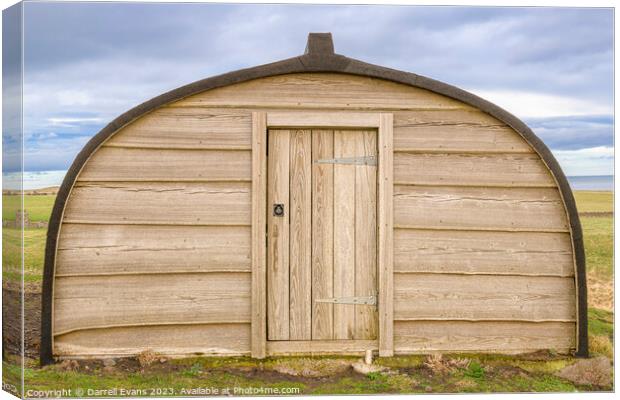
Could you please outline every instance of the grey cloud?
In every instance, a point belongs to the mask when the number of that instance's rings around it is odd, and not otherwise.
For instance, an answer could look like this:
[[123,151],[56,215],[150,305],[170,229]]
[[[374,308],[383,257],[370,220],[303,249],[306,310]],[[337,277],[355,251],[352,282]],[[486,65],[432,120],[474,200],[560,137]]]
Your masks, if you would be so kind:
[[[613,13],[608,9],[456,7],[262,5],[128,3],[46,3],[28,2],[26,6],[26,89],[25,126],[27,142],[32,150],[27,155],[28,165],[54,169],[65,168],[77,153],[79,144],[120,113],[156,95],[184,84],[213,75],[293,56],[302,53],[308,31],[332,31],[337,52],[369,62],[421,74],[459,86],[480,90],[527,91],[582,98],[591,102],[610,104],[613,100]],[[539,135],[554,149],[575,149],[612,143],[613,120],[601,123],[579,117],[575,119],[528,120]],[[74,117],[97,119],[103,123],[86,122],[67,127],[54,126],[49,120]],[[46,156],[55,146],[64,150]]]
[[607,147],[613,147],[613,142],[614,120],[612,116],[574,116],[568,117],[529,119],[526,122],[535,133],[551,148],[555,150],[575,150],[602,146]]
[[383,65],[389,65],[466,86],[486,87],[500,84],[505,87],[538,89],[554,93],[594,92],[607,89],[603,96],[611,99],[613,25],[612,12],[608,9],[372,6],[249,5],[193,4],[53,3],[45,4],[29,3],[27,7],[26,62],[33,71],[99,57],[132,59],[136,69],[143,63],[173,59],[180,63],[201,61],[205,65],[225,63],[228,68],[247,66],[299,54],[308,31],[331,31],[335,34],[337,51]]

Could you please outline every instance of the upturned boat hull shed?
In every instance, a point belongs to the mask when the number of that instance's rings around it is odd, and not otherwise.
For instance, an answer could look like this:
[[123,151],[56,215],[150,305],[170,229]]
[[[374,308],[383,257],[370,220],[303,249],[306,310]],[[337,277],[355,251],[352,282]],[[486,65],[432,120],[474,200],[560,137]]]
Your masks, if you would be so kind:
[[436,352],[486,352],[517,353],[547,349],[584,356],[588,355],[585,262],[581,229],[573,195],[565,176],[548,149],[524,123],[502,109],[470,93],[431,79],[362,62],[334,53],[331,34],[310,34],[305,55],[198,81],[145,102],[115,119],[85,145],[65,177],[52,212],[47,241],[43,290],[41,354],[42,364],[61,358],[124,356],[149,350],[170,356],[205,355],[249,355],[260,358],[280,354],[358,353],[373,349],[382,355]]

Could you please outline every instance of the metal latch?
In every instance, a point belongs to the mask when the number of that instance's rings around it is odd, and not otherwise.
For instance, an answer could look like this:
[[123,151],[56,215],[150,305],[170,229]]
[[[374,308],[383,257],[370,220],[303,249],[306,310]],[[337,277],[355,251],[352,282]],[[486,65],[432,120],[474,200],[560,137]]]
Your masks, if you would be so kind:
[[273,215],[278,217],[282,217],[284,214],[284,204],[283,204],[278,203],[273,205]]
[[375,156],[365,156],[361,157],[350,157],[330,159],[320,159],[315,161],[315,163],[320,164],[337,164],[360,165],[377,165],[377,161]]
[[355,305],[376,305],[377,301],[376,296],[368,296],[346,297],[339,297],[319,299],[315,299],[315,302],[320,303],[346,304]]

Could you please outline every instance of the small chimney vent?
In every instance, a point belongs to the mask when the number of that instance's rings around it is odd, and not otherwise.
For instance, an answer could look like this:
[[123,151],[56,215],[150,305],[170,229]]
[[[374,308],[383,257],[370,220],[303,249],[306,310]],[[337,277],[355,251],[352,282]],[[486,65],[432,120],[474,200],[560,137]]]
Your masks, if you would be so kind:
[[305,54],[313,55],[317,55],[334,54],[334,47],[331,33],[309,33],[306,47]]

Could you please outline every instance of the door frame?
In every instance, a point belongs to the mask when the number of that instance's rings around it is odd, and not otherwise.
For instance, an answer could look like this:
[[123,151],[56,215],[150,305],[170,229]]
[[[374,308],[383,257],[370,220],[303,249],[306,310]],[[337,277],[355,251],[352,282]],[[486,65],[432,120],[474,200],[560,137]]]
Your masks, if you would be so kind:
[[[270,354],[323,353],[362,352],[366,350],[378,350],[381,357],[394,355],[393,334],[393,157],[393,113],[334,112],[310,110],[290,112],[279,111],[269,112],[252,112],[252,193],[251,216],[252,235],[251,322],[251,357],[256,358],[263,358]],[[377,129],[377,153],[378,157],[377,182],[377,206],[378,248],[377,255],[378,273],[377,277],[378,291],[378,341],[359,341],[351,340],[298,342],[267,342],[267,237],[266,233],[267,219],[267,133],[269,128],[302,128],[330,129],[347,128],[362,129],[366,128]]]

